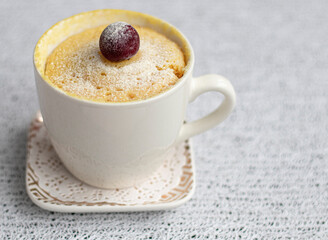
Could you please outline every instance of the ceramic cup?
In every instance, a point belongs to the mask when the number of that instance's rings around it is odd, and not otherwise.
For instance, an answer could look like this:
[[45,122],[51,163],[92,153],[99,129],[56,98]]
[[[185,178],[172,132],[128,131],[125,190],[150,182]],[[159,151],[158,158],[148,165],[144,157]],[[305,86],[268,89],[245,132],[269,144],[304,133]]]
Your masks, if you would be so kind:
[[[193,50],[189,42],[180,31],[168,23],[155,17],[132,11],[106,9],[82,13],[60,21],[48,30],[39,40],[34,51],[35,78],[41,111],[46,128],[55,150],[63,163],[72,174],[81,180],[93,186],[104,188],[117,188],[128,187],[140,182],[150,176],[161,164],[165,153],[168,148],[195,135],[205,131],[220,123],[230,114],[235,104],[235,93],[233,87],[227,79],[218,75],[206,75],[201,77],[193,78],[194,57]],[[44,70],[47,57],[55,47],[69,36],[89,28],[117,21],[123,21],[131,24],[149,27],[165,35],[179,45],[185,54],[187,64],[184,76],[169,90],[154,97],[145,100],[120,103],[104,103],[88,101],[70,96],[53,85],[44,74]],[[201,119],[190,123],[184,123],[187,104],[206,91],[216,91],[222,93],[225,99],[215,111]]]

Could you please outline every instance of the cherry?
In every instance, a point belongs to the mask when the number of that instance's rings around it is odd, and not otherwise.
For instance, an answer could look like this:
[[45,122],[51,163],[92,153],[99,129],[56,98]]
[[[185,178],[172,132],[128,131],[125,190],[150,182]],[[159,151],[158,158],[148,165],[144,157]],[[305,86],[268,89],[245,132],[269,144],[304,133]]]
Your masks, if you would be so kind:
[[122,61],[128,59],[132,57],[138,52],[140,44],[140,40],[138,32],[130,25],[124,22],[116,22],[107,26],[102,33],[99,41],[99,45],[101,52],[105,58],[111,61],[115,62]]

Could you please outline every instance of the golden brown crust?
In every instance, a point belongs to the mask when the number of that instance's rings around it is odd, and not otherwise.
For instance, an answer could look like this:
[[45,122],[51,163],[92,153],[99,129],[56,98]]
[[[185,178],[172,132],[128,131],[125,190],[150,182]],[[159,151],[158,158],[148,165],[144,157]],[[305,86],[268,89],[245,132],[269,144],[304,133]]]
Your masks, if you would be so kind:
[[178,45],[162,35],[148,28],[134,26],[138,32],[140,37],[140,48],[137,54],[130,59],[120,62],[110,62],[101,55],[98,43],[100,35],[106,25],[95,28],[89,29],[81,33],[71,36],[59,45],[49,56],[46,63],[45,73],[50,80],[59,88],[71,95],[88,100],[104,102],[123,102],[147,99],[169,89],[172,86],[183,76],[185,64],[184,56]]

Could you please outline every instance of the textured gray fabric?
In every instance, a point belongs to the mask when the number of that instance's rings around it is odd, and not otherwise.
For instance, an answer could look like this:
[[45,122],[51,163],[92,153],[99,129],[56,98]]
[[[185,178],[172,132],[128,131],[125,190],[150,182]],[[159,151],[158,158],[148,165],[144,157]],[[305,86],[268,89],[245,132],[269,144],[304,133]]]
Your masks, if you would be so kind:
[[[7,239],[178,239],[328,239],[328,102],[327,98],[328,84],[328,1],[196,1],[64,1],[0,1],[0,47],[0,110],[0,239]],[[237,106],[232,116],[220,126],[194,138],[194,149],[197,166],[197,187],[194,197],[186,204],[172,211],[141,213],[87,214],[63,214],[44,211],[31,202],[25,192],[25,145],[28,126],[38,107],[33,74],[32,53],[36,41],[46,29],[56,22],[75,13],[101,8],[115,8],[136,10],[160,17],[174,24],[190,39],[196,54],[195,76],[210,73],[219,73],[229,78],[235,87],[238,98]],[[189,109],[189,119],[196,119],[215,107],[220,97],[210,92],[196,100]]]

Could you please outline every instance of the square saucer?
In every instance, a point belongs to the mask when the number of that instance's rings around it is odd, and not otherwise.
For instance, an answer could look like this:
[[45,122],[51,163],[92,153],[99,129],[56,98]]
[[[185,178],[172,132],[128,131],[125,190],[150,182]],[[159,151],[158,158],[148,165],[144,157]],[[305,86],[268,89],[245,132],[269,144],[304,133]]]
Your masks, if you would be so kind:
[[91,186],[82,182],[69,173],[61,162],[54,150],[48,137],[47,132],[43,123],[42,117],[39,112],[36,118],[32,121],[28,136],[27,151],[26,180],[26,187],[28,195],[35,204],[42,208],[50,211],[65,212],[118,212],[141,211],[152,211],[172,209],[179,206],[189,200],[193,194],[195,189],[195,168],[192,151],[192,146],[190,140],[170,149],[165,157],[163,165],[150,177],[144,182],[133,187],[118,189],[102,189]]

